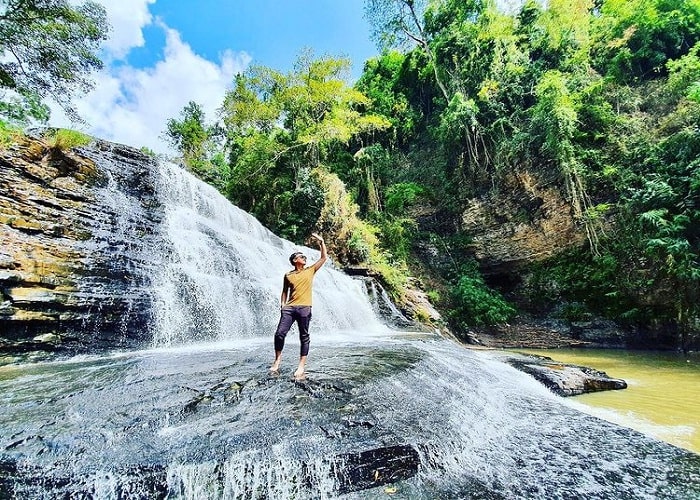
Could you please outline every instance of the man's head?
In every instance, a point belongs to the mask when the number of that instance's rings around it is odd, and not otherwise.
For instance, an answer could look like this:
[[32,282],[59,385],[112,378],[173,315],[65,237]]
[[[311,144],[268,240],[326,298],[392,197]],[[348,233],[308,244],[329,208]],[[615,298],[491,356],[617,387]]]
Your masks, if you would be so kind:
[[294,266],[297,260],[301,261],[301,260],[305,261],[306,260],[306,256],[301,252],[294,252],[289,258],[290,264]]

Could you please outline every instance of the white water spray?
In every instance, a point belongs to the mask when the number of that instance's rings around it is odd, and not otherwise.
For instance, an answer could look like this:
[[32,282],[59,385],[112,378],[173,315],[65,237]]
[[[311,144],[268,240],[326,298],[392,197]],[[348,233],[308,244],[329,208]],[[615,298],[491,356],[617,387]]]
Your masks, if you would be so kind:
[[[231,204],[214,188],[198,180],[181,168],[165,162],[160,168],[159,196],[166,210],[162,237],[167,246],[163,249],[162,264],[154,279],[155,313],[154,346],[163,346],[208,341],[218,341],[259,336],[272,336],[279,317],[279,304],[284,273],[291,269],[288,260],[290,254],[298,250],[305,251],[311,263],[320,257],[319,250],[299,246],[278,237],[261,225],[255,218]],[[312,336],[348,330],[369,334],[382,331],[384,327],[376,317],[361,283],[334,269],[329,261],[315,277]]]

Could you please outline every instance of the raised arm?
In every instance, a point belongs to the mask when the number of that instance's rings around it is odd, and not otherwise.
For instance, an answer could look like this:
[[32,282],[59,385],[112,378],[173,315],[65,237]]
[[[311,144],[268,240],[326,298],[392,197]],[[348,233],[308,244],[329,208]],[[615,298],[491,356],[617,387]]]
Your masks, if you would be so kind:
[[318,241],[320,245],[321,255],[319,260],[313,264],[314,272],[318,271],[323,265],[327,259],[327,251],[325,243],[322,237],[316,233],[312,233],[312,237]]

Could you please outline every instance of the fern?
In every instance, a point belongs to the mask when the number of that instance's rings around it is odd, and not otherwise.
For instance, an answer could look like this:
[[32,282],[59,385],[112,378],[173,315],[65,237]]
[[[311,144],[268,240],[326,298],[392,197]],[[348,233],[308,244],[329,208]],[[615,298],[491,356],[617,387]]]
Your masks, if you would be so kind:
[[670,223],[664,217],[668,215],[668,210],[664,208],[659,209],[653,209],[643,213],[639,214],[639,219],[643,222],[647,223],[652,226],[656,228],[661,228],[666,226]]

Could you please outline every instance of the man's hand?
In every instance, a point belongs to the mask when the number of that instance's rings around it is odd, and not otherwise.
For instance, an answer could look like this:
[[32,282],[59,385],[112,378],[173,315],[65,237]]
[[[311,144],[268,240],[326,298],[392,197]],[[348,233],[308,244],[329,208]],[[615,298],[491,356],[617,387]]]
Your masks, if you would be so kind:
[[324,263],[327,259],[327,251],[326,246],[322,237],[316,233],[312,233],[311,236],[318,241],[320,245],[321,255],[320,259],[315,263],[311,266],[317,271]]

